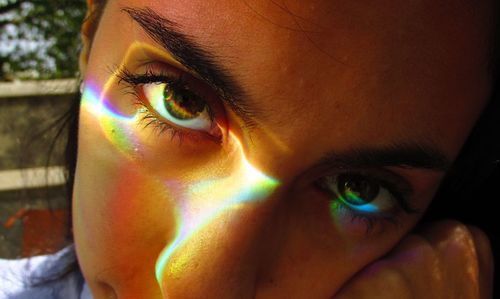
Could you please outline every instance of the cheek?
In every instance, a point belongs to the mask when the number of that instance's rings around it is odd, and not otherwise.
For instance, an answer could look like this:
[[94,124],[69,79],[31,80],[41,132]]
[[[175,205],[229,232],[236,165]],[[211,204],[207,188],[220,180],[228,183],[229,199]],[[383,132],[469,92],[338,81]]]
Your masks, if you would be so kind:
[[113,176],[110,180],[103,178],[104,184],[99,181],[99,169],[95,169],[93,178],[95,189],[103,190],[104,196],[95,193],[91,190],[87,191],[83,204],[91,212],[83,216],[89,219],[99,220],[106,227],[104,231],[110,238],[124,244],[132,243],[139,245],[150,243],[164,243],[175,227],[173,219],[175,219],[169,195],[162,186],[161,182],[140,171],[136,164],[129,161],[117,161],[117,165],[100,165],[101,171]]
[[[263,192],[253,194],[253,188],[235,188],[242,181],[248,182],[249,178],[245,168],[229,166],[236,164],[240,159],[228,158],[238,151],[232,151],[216,157],[210,154],[215,144],[209,144],[188,150],[169,138],[153,134],[121,114],[98,102],[98,96],[83,95],[79,127],[78,159],[73,198],[73,217],[78,257],[86,277],[97,276],[120,288],[123,282],[131,281],[128,276],[135,275],[134,281],[147,280],[154,284],[155,265],[160,255],[179,233],[180,228],[184,228],[184,235],[189,235],[221,208],[225,206],[227,200],[256,196]],[[118,96],[107,96],[112,100],[120,100]],[[211,184],[214,180],[218,182],[216,187]],[[141,276],[138,271],[148,272]]]
[[78,257],[86,277],[99,275],[105,281],[129,282],[128,276],[138,272],[148,272],[142,276],[154,285],[154,270],[156,259],[163,248],[175,235],[176,228],[175,211],[172,201],[172,197],[165,188],[164,182],[147,171],[138,159],[130,159],[117,144],[111,142],[102,128],[90,114],[82,110],[80,122],[78,161],[73,198],[73,214],[75,237]]

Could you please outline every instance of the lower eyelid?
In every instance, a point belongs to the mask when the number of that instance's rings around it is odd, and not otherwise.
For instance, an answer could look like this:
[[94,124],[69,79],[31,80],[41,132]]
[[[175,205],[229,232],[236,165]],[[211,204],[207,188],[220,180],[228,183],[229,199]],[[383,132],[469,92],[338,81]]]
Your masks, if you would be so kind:
[[204,140],[219,143],[221,142],[219,136],[214,136],[204,132],[192,130],[187,129],[178,127],[170,123],[171,122],[161,120],[161,116],[156,115],[155,111],[150,106],[145,103],[141,101],[136,101],[135,104],[137,106],[138,112],[142,114],[139,121],[141,126],[145,129],[149,127],[154,129],[154,131],[160,135],[166,132],[170,133],[171,139],[177,138],[181,141],[185,141],[190,140],[194,142],[201,142]]
[[155,117],[156,121],[164,126],[168,126],[169,130],[175,130],[176,134],[179,136],[192,138],[197,141],[201,141],[202,139],[206,139],[217,143],[221,143],[224,135],[216,123],[212,126],[217,128],[209,132],[202,131],[196,130],[192,130],[187,128],[181,127],[171,123],[170,121],[161,119],[162,117],[157,115],[153,112],[149,111],[152,116]]
[[332,222],[336,224],[337,228],[343,232],[347,232],[358,231],[359,229],[358,225],[362,225],[364,228],[364,235],[369,235],[375,228],[384,229],[385,220],[373,215],[365,215],[358,213],[354,211],[344,204],[340,202],[336,201],[329,204],[329,215]]
[[398,226],[401,222],[401,217],[405,217],[404,216],[397,202],[395,207],[389,211],[385,212],[375,212],[371,213],[358,211],[346,203],[336,195],[331,193],[320,186],[317,186],[316,192],[318,196],[323,197],[328,203],[328,214],[332,221],[340,221],[344,223],[348,220],[347,225],[357,225],[356,223],[360,221],[366,226],[366,233],[368,233],[378,226],[381,226],[380,230],[388,223]]
[[367,227],[365,233],[368,234],[375,232],[375,228],[378,232],[383,232],[392,227],[398,229],[403,225],[404,221],[404,216],[399,212],[389,213],[369,214],[361,213],[354,211],[348,207],[345,206],[340,209],[347,209],[341,213],[344,214],[344,217],[350,217],[351,222],[360,222]]

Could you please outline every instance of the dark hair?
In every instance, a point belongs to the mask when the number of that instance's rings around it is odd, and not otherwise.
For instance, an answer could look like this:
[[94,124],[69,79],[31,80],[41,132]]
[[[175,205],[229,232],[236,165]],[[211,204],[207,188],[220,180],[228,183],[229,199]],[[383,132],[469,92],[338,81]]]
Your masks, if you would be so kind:
[[[500,26],[499,13],[494,18],[494,31],[491,40],[491,62],[490,69],[492,76],[492,91],[488,102],[462,149],[452,168],[442,182],[439,189],[420,222],[423,223],[444,218],[450,218],[457,219],[468,224],[476,225],[485,231],[489,236],[494,254],[500,248],[498,226],[494,221],[497,217],[490,208],[494,205],[493,200],[488,197],[496,192],[497,183],[500,183],[499,163],[500,155]],[[80,95],[74,98],[68,116],[68,123],[69,127],[66,150],[67,184],[67,190],[69,207],[71,210],[71,196],[73,187],[77,153],[77,138]],[[98,26],[99,20],[106,4],[106,0],[96,1],[96,8],[86,21],[91,21],[92,26],[89,31],[89,35],[93,36]],[[500,5],[494,2],[495,11],[499,11]],[[71,232],[71,215],[69,222]]]
[[[492,36],[490,40],[491,58],[489,68],[491,75],[492,89],[489,100],[472,130],[453,165],[442,182],[433,200],[419,223],[426,223],[444,218],[457,219],[463,223],[479,227],[488,235],[494,257],[500,252],[500,240],[498,215],[494,208],[494,199],[499,197],[497,188],[500,181],[500,40],[500,3],[495,2],[494,7],[496,14],[494,15]],[[500,275],[495,275],[493,286],[500,285]],[[499,260],[497,257],[494,261],[494,268],[498,269]]]
[[[68,109],[61,117],[56,120],[47,129],[41,130],[44,132],[48,131],[55,127],[59,128],[49,151],[49,156],[47,161],[50,161],[50,157],[53,151],[54,145],[66,127],[67,130],[65,150],[66,185],[65,188],[68,207],[68,233],[66,237],[67,241],[73,242],[72,205],[72,193],[74,182],[77,155],[78,137],[78,125],[81,97],[81,91],[77,88],[77,94],[72,98]],[[79,265],[75,255],[72,255],[73,259],[68,258],[66,264],[62,265],[54,264],[54,267],[58,270],[48,269],[51,275],[37,276],[33,275],[27,278],[26,283],[33,287],[49,284],[59,280],[79,269]],[[97,29],[106,4],[108,0],[94,0],[94,10],[89,13],[82,22],[90,25],[87,32],[88,37],[93,37]],[[94,40],[91,38],[89,48]],[[80,85],[82,80],[80,79],[77,87]]]

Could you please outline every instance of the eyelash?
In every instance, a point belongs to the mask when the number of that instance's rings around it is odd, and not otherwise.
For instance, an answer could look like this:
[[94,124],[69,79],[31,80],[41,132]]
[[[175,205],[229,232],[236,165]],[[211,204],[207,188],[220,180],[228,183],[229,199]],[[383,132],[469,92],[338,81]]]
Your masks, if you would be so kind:
[[322,192],[327,194],[330,198],[333,196],[335,210],[340,213],[344,213],[351,218],[351,222],[355,222],[357,219],[364,222],[366,229],[366,234],[368,234],[372,231],[376,224],[382,224],[389,223],[398,226],[400,223],[400,212],[402,211],[408,214],[417,214],[421,212],[420,210],[413,207],[408,199],[412,193],[407,183],[397,182],[398,179],[393,178],[394,174],[388,176],[393,177],[388,179],[383,177],[387,175],[368,174],[361,172],[354,171],[350,172],[344,172],[333,176],[337,176],[345,174],[352,175],[358,175],[363,177],[370,181],[375,182],[382,188],[387,189],[396,202],[397,206],[395,209],[387,214],[379,213],[363,213],[351,208],[331,190],[329,190],[321,183],[316,183],[316,187]]
[[[138,88],[145,84],[166,83],[174,93],[178,93],[190,86],[187,79],[185,79],[184,74],[175,75],[167,71],[159,68],[158,72],[151,67],[141,74],[135,74],[123,67],[114,72],[119,79],[117,84],[123,84],[128,91],[124,92],[134,96],[134,100],[133,104],[137,105],[140,109],[139,110],[143,115],[140,121],[144,128],[152,126],[155,132],[159,135],[169,132],[171,140],[178,139],[180,145],[185,139],[198,141],[202,136],[209,137],[208,134],[187,129],[182,129],[160,119],[142,99]],[[206,101],[210,118],[213,123],[215,117],[210,103]],[[213,137],[208,139],[221,143],[221,139]],[[199,98],[204,98],[201,94],[196,94]]]

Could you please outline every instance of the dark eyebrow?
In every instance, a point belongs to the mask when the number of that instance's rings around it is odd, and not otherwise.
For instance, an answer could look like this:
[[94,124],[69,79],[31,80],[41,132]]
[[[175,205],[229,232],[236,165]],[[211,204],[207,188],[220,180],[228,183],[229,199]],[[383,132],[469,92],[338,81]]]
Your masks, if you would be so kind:
[[126,12],[132,19],[138,23],[149,36],[177,59],[184,66],[194,72],[209,85],[214,88],[221,98],[224,101],[233,109],[235,113],[243,119],[248,126],[253,124],[253,119],[255,112],[248,103],[248,97],[243,89],[229,72],[222,66],[216,62],[216,55],[210,53],[186,34],[181,32],[179,24],[159,15],[150,8],[138,8],[126,7],[121,10]]
[[[217,56],[208,51],[187,34],[183,33],[179,24],[158,14],[150,8],[123,7],[122,11],[126,12],[132,19],[138,23],[151,38],[171,54],[183,65],[197,74],[209,85],[216,90],[219,95],[245,122],[248,126],[252,126],[255,112],[255,108],[250,105],[248,97],[244,90],[234,77],[221,65],[217,63]],[[326,155],[319,161],[318,165],[339,168],[371,168],[391,166],[409,168],[419,168],[437,171],[446,172],[453,162],[437,146],[414,143],[402,143],[380,148],[358,148],[343,152],[332,152]]]
[[332,152],[324,156],[317,165],[322,167],[345,168],[369,168],[388,167],[392,166],[406,168],[418,168],[436,171],[445,172],[451,167],[452,161],[438,147],[431,145],[426,145],[414,143],[403,143],[379,148],[364,148],[354,149],[343,152]]

